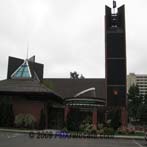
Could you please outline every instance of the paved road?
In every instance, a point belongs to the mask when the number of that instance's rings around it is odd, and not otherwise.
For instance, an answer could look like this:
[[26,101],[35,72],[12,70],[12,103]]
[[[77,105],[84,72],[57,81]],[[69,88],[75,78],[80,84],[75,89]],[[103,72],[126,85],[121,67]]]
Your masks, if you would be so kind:
[[115,139],[62,139],[58,138],[54,139],[55,138],[49,139],[50,138],[44,139],[35,139],[37,138],[31,139],[27,134],[9,133],[0,132],[0,147],[146,147],[147,145],[147,144],[144,140],[140,141],[136,140]]

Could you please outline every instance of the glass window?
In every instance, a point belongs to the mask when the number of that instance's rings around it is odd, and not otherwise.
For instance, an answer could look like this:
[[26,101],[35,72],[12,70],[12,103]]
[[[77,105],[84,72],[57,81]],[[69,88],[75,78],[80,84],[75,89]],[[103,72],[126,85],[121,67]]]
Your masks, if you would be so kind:
[[12,78],[31,78],[31,75],[29,71],[29,67],[27,63],[27,61],[25,61],[16,71],[15,73],[14,71],[14,75],[13,73]]

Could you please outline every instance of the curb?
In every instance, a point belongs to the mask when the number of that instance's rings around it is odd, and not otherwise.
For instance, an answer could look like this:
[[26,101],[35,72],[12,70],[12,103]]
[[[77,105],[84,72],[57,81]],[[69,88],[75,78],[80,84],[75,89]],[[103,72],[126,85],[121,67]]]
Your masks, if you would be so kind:
[[8,132],[21,133],[29,133],[31,131],[37,131],[35,130],[20,130],[8,129],[0,129],[0,132]]
[[133,139],[138,140],[145,140],[144,136],[114,136],[115,139],[124,139],[135,140]]

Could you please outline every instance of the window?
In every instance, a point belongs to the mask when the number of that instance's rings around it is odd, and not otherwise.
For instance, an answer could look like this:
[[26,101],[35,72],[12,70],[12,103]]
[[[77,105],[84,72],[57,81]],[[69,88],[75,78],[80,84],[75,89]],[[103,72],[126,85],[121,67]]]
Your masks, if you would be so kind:
[[12,79],[21,78],[31,78],[32,77],[30,71],[29,64],[28,66],[28,61],[27,60],[25,61],[24,62],[11,76]]

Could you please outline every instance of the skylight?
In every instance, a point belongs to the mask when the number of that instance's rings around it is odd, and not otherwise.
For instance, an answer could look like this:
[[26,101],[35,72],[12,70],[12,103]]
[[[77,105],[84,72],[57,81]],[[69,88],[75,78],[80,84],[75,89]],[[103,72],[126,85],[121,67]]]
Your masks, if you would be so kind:
[[18,79],[23,78],[31,78],[32,77],[28,63],[28,62],[26,59],[23,64],[11,75],[11,78],[13,79],[20,78]]

